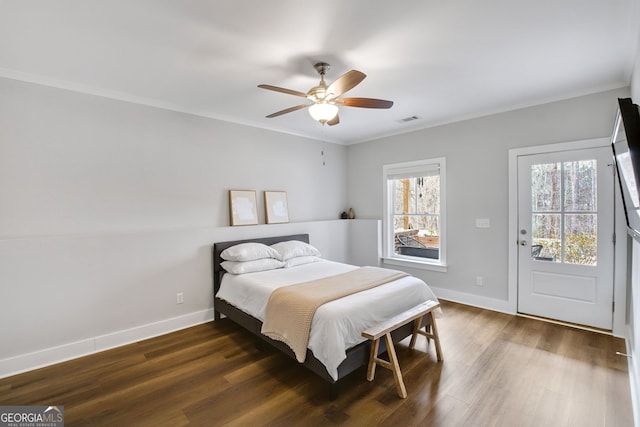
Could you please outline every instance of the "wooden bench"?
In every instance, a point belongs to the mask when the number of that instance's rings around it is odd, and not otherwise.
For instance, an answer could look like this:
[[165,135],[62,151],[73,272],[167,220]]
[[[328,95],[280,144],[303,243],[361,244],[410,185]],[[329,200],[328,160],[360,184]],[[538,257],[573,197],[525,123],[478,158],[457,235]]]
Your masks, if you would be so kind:
[[[398,394],[402,398],[406,398],[407,394],[391,335],[392,331],[414,320],[414,325],[412,337],[409,346],[412,351],[415,347],[416,339],[418,334],[426,336],[427,340],[433,339],[436,347],[437,361],[443,360],[441,347],[433,311],[441,305],[435,301],[426,301],[391,318],[386,321],[368,328],[362,332],[362,336],[373,341],[371,348],[370,357],[368,365],[367,380],[372,381],[375,375],[376,364],[389,369],[393,372]],[[378,357],[379,344],[381,336],[385,337],[389,361],[382,359]],[[430,324],[430,331],[421,329],[422,322],[425,315],[429,316]]]

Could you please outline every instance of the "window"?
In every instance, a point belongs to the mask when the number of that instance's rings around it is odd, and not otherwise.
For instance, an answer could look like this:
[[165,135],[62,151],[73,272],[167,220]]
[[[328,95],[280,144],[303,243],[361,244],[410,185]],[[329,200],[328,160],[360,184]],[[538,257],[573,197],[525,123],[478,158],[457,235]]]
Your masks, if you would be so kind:
[[560,263],[597,266],[597,218],[598,214],[597,199],[597,161],[592,159],[536,164],[531,165],[532,198],[531,203],[532,243],[532,258],[537,261],[548,261]]
[[384,253],[385,263],[417,266],[444,271],[446,257],[445,200],[445,158],[434,159],[387,165],[383,166],[385,210],[383,219],[384,241]]

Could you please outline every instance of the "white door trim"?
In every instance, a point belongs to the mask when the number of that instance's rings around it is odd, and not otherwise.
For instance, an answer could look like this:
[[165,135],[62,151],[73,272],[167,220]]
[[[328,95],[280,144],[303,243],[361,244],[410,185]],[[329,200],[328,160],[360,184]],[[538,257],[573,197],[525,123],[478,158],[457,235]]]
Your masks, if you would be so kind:
[[[509,215],[508,246],[508,306],[511,312],[517,313],[518,271],[518,248],[517,244],[518,238],[517,230],[518,224],[518,194],[517,157],[525,155],[547,153],[609,146],[611,142],[608,137],[585,140],[550,144],[512,149],[508,151],[509,163]],[[626,315],[626,252],[627,252],[625,219],[621,204],[620,196],[616,194],[615,199],[615,229],[618,237],[615,252],[614,273],[615,271],[614,292],[615,309],[613,323],[613,335],[625,337],[626,333],[625,319]],[[618,194],[619,189],[615,189]]]

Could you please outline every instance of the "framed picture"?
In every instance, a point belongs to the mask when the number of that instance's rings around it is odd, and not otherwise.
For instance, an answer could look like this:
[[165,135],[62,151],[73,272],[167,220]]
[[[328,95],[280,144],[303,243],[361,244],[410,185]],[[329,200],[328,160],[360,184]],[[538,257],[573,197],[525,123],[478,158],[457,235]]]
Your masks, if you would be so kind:
[[266,222],[267,224],[280,223],[287,223],[289,220],[287,198],[287,193],[283,191],[265,191],[264,195]]
[[230,221],[232,226],[241,225],[254,225],[258,224],[256,194],[256,190],[229,190]]

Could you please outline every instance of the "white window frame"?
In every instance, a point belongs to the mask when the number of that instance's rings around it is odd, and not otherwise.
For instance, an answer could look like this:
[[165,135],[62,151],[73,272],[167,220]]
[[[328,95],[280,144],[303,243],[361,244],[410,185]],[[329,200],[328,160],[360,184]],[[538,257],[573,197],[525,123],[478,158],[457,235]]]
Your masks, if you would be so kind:
[[[447,272],[446,254],[446,161],[444,157],[384,165],[383,166],[383,207],[382,224],[383,234],[382,238],[383,246],[383,263],[388,264],[443,272]],[[393,192],[393,182],[390,178],[401,175],[414,176],[425,176],[435,168],[439,169],[440,181],[440,228],[439,251],[440,259],[437,260],[397,254],[394,251],[394,223],[393,219],[394,213],[393,200],[390,196]]]

